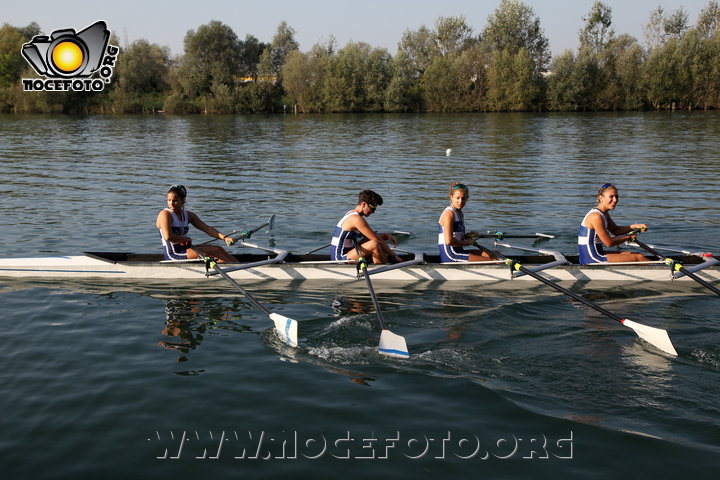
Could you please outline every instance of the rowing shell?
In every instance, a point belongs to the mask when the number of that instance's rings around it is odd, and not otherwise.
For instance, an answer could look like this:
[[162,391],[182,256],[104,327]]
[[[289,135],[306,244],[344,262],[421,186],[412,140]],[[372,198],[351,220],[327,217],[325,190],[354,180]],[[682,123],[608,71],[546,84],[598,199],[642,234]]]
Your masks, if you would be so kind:
[[[96,278],[132,280],[196,280],[214,272],[207,272],[204,263],[192,261],[164,262],[160,254],[88,252],[83,255],[34,258],[0,258],[0,277],[17,277],[51,279],[62,278],[85,279]],[[233,279],[245,281],[288,280],[350,281],[358,278],[355,263],[329,262],[325,255],[297,255],[281,250],[274,249],[272,254],[243,254],[235,255],[239,263],[223,263],[223,269]],[[368,270],[373,279],[408,282],[428,281],[457,282],[499,282],[511,279],[535,281],[531,277],[514,273],[502,262],[490,262],[441,264],[437,256],[416,253],[403,255],[403,264],[388,266],[373,266]],[[568,264],[560,264],[550,255],[517,255],[511,257],[529,268],[540,271],[550,280],[560,282],[593,281],[624,282],[664,282],[674,280],[673,273],[662,261],[641,263],[576,265],[576,257],[567,256]],[[720,281],[720,266],[714,265],[698,269],[698,274],[708,281]],[[689,269],[702,262],[692,257],[677,256]],[[674,281],[693,282],[688,277],[681,277]]]

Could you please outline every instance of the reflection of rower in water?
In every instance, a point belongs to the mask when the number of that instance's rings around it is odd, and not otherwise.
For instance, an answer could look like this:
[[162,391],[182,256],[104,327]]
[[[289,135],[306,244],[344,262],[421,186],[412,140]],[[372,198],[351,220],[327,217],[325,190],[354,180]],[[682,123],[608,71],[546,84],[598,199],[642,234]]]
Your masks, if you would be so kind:
[[243,303],[239,300],[233,304],[230,311],[225,311],[226,306],[219,304],[212,300],[191,298],[174,298],[166,301],[165,312],[165,325],[161,334],[171,338],[178,338],[174,341],[159,341],[157,345],[169,349],[177,350],[181,354],[178,358],[177,362],[183,362],[189,360],[185,356],[189,351],[197,348],[204,339],[204,335],[209,329],[220,328],[224,331],[244,332],[253,331],[250,327],[234,323],[235,316],[232,312],[237,311]]
[[[190,350],[194,349],[202,342],[205,329],[205,325],[201,323],[200,327],[193,329],[192,326],[194,317],[202,311],[197,306],[197,300],[177,299],[173,299],[166,303],[165,310],[166,324],[161,333],[169,337],[178,337],[179,341],[161,341],[157,344],[165,348],[178,350],[182,355],[178,357],[177,362],[183,362],[188,360],[185,356]],[[197,330],[197,335],[192,331]]]

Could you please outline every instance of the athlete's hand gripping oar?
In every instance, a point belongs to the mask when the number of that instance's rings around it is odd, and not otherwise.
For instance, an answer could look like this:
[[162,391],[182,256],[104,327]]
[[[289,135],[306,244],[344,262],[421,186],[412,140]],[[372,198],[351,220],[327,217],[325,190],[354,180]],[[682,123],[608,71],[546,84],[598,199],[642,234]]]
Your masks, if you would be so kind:
[[638,336],[657,348],[673,356],[677,356],[677,352],[673,346],[668,334],[666,330],[648,326],[626,319],[621,318],[596,304],[573,292],[549,280],[535,272],[523,266],[518,262],[504,256],[499,252],[482,247],[473,241],[474,246],[490,253],[497,258],[505,261],[512,268],[520,271],[588,306],[616,321],[629,328],[633,329]]
[[243,295],[258,309],[270,317],[274,323],[276,332],[283,342],[292,347],[298,347],[297,328],[298,321],[279,314],[271,312],[264,306],[252,295],[234,280],[219,266],[215,260],[208,256],[203,256],[199,251],[198,254],[205,260],[207,268],[211,267]]
[[690,271],[683,267],[682,263],[667,257],[661,254],[653,248],[636,238],[636,239],[632,241],[645,250],[661,259],[674,271],[679,271],[690,278],[694,280],[718,295],[720,295],[720,290]]
[[409,354],[405,338],[388,330],[385,324],[379,304],[377,299],[369,276],[367,272],[367,261],[363,258],[362,253],[356,239],[353,239],[353,243],[358,256],[357,264],[358,270],[363,272],[373,304],[381,329],[381,334],[379,343],[378,352],[383,355],[400,358],[409,358]]

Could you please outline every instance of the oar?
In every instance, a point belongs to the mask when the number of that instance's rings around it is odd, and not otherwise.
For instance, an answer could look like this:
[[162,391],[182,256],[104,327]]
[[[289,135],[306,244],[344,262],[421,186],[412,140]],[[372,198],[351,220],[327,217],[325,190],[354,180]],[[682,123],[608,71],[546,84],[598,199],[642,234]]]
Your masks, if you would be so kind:
[[295,320],[276,313],[271,312],[252,295],[234,280],[219,266],[215,260],[208,256],[204,256],[198,250],[198,255],[205,261],[208,268],[211,267],[243,295],[258,309],[268,316],[274,323],[276,332],[283,342],[292,347],[298,347],[297,328],[298,322]]
[[497,240],[503,240],[507,238],[530,238],[547,240],[555,238],[555,235],[546,234],[537,232],[533,234],[518,234],[508,233],[500,231],[488,231],[484,234],[480,234],[479,237],[482,238],[493,238]]
[[638,336],[657,348],[673,356],[677,356],[677,352],[673,346],[668,334],[666,330],[652,327],[622,318],[577,294],[549,280],[535,272],[523,266],[518,262],[504,256],[499,252],[482,247],[475,242],[472,243],[478,248],[487,251],[500,260],[505,260],[508,265],[512,268],[520,271],[588,306],[629,328],[633,329]]
[[690,271],[683,267],[681,263],[672,259],[662,255],[656,250],[650,246],[639,240],[635,239],[634,242],[640,247],[664,261],[674,270],[680,271],[680,272],[699,283],[713,292],[718,295],[720,295],[720,290]]
[[[269,218],[267,222],[253,229],[248,231],[244,230],[239,232],[237,230],[233,230],[229,236],[233,237],[232,236],[237,233],[241,233],[240,234],[239,238],[245,239],[246,238],[250,238],[251,235],[257,232],[263,228],[267,226],[268,228],[267,232],[271,232],[274,228],[275,218],[276,214],[272,214]],[[199,244],[199,246],[205,245],[213,242],[217,240],[217,237],[208,241]]]
[[363,275],[367,283],[368,288],[381,329],[381,334],[379,343],[378,352],[383,355],[399,358],[409,358],[409,354],[406,342],[404,337],[393,333],[387,329],[377,298],[367,271],[367,262],[363,257],[356,238],[352,240],[358,256],[357,264],[358,269],[363,271]]

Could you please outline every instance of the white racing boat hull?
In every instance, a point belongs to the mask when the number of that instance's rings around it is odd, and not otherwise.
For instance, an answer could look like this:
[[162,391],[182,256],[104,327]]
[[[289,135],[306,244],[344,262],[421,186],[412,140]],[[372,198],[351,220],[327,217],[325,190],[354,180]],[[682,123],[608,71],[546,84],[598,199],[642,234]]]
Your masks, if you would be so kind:
[[[206,268],[203,262],[160,262],[159,256],[150,254],[98,253],[89,253],[81,256],[65,256],[34,258],[12,258],[0,259],[0,277],[8,278],[73,279],[89,279],[93,278],[135,280],[196,280],[206,277]],[[222,264],[224,269],[234,279],[241,281],[287,280],[318,280],[336,282],[350,281],[358,279],[355,264],[349,263],[345,264],[333,263],[291,254],[285,261],[244,268],[249,264],[268,259],[268,255],[238,255],[240,262]],[[376,273],[380,266],[370,266],[369,271],[374,280],[411,282],[426,281],[482,283],[514,280],[536,282],[528,275],[513,277],[508,266],[502,263],[488,264],[443,264],[427,262],[415,264]],[[640,264],[559,265],[542,270],[542,275],[548,279],[557,282],[602,281],[622,283],[641,282],[694,281],[686,277],[674,279],[672,272],[664,263]],[[720,281],[720,266],[712,266],[699,271],[697,275],[710,282]],[[517,256],[528,269],[546,262],[547,258],[528,256]]]

